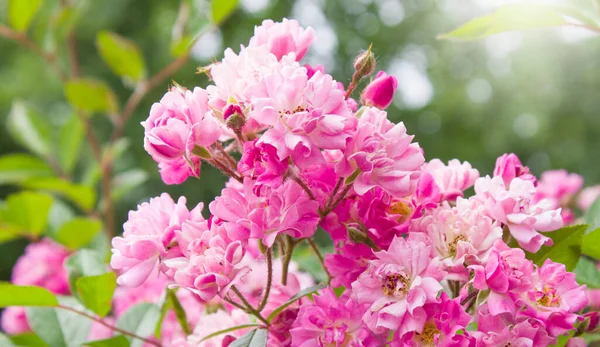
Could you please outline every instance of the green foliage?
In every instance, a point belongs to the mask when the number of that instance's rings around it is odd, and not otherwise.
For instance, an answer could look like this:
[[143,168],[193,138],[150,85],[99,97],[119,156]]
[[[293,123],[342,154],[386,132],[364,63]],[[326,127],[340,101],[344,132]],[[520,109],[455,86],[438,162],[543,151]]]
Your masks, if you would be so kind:
[[186,313],[179,300],[177,296],[175,291],[170,288],[167,292],[168,301],[170,301],[170,305],[175,313],[177,319],[183,331],[186,335],[190,335],[192,332],[189,325],[187,318]]
[[65,88],[65,93],[69,102],[77,109],[88,112],[102,112],[115,113],[117,110],[117,104],[115,95],[108,85],[103,81],[92,78],[79,78],[67,82]]
[[583,253],[595,259],[600,261],[600,228],[598,228],[584,235],[583,234],[582,243],[582,253]]
[[8,154],[0,157],[0,184],[12,184],[19,183],[34,177],[47,177],[53,175],[53,171],[46,163],[39,159],[28,154],[15,153],[13,154]]
[[129,340],[128,342],[127,338],[122,335],[118,335],[116,336],[108,339],[100,340],[85,342],[82,346],[91,347],[129,347],[130,345]]
[[238,0],[211,0],[211,11],[212,19],[214,24],[218,25],[224,21],[236,8],[238,4]]
[[600,271],[598,270],[596,262],[592,260],[582,256],[579,260],[575,269],[576,278],[578,283],[587,285],[590,288],[600,288]]
[[8,131],[15,141],[32,152],[42,157],[46,158],[50,156],[51,150],[51,136],[50,127],[45,117],[22,101],[18,100],[13,103],[11,111],[6,121],[6,126]]
[[[80,345],[85,341],[90,329],[92,321],[84,318],[80,315],[74,312],[63,309],[56,308],[34,307],[29,307],[27,310],[27,319],[33,331],[45,342],[51,347],[67,347]],[[81,307],[75,301],[69,298],[63,298],[61,304],[80,311]]]
[[12,342],[18,346],[29,347],[47,347],[49,346],[34,333],[25,333],[23,334],[15,335],[11,336]]
[[71,250],[77,250],[89,244],[92,240],[102,229],[102,223],[98,220],[80,217],[76,217],[61,226],[56,235],[56,240]]
[[96,199],[96,193],[91,187],[73,183],[64,179],[52,177],[32,179],[22,183],[23,187],[30,189],[55,193],[63,197],[72,201],[85,211],[90,211],[94,206]]
[[572,271],[577,264],[581,251],[581,245],[582,237],[588,228],[588,224],[580,224],[578,225],[568,226],[552,232],[544,233],[544,235],[552,239],[554,244],[550,247],[544,246],[537,252],[533,253],[526,252],[527,258],[531,260],[538,266],[542,266],[546,259],[550,259],[555,262],[564,263],[568,271]]
[[72,113],[66,122],[60,129],[60,134],[58,138],[57,152],[58,154],[58,160],[63,170],[69,173],[72,172],[79,155],[84,134],[84,128],[80,119]]
[[58,303],[56,296],[46,289],[41,287],[31,286],[19,286],[6,283],[0,283],[0,307],[17,306],[56,306]]
[[105,31],[100,31],[96,38],[96,45],[103,59],[113,71],[117,75],[131,81],[138,82],[145,78],[145,62],[138,46],[133,41],[111,32]]
[[590,225],[591,230],[595,229],[600,228],[600,198],[599,198],[594,201],[594,202],[590,207],[586,215],[586,223]]
[[277,316],[281,312],[290,305],[303,297],[310,295],[318,291],[327,287],[327,285],[322,283],[317,285],[306,288],[302,290],[295,295],[283,304],[275,309],[268,317],[267,320],[269,322]]
[[245,325],[240,325],[221,330],[215,332],[205,336],[199,342],[205,341],[212,338],[213,337],[228,333],[229,332],[235,331],[247,328],[255,327],[259,327],[261,325],[257,324],[243,324]]
[[113,272],[108,272],[104,274],[95,276],[80,277],[76,281],[77,292],[83,304],[99,316],[103,317],[107,315],[111,309],[112,297],[116,287],[116,274]]
[[256,329],[247,333],[241,337],[232,342],[228,347],[262,347],[266,346],[267,340],[267,330],[263,329]]
[[97,251],[88,249],[83,249],[68,257],[65,261],[64,266],[68,273],[71,291],[77,295],[78,291],[77,290],[76,282],[80,277],[89,276],[97,276],[106,273],[108,269],[104,259],[105,257]]
[[9,0],[8,6],[9,10],[9,20],[12,27],[17,30],[23,32],[27,30],[32,20],[36,13],[39,9],[42,4],[42,0]]
[[5,335],[1,333],[0,334],[0,346],[7,347],[16,347],[16,345]]
[[128,193],[137,188],[148,180],[149,176],[147,172],[143,170],[139,169],[133,169],[118,174],[113,178],[112,183],[113,188],[112,191],[112,199],[117,201],[124,197]]
[[[132,332],[137,335],[145,338],[153,334],[157,323],[160,317],[160,309],[157,305],[149,303],[142,303],[133,306],[120,316],[117,322],[117,327],[127,331]],[[131,343],[131,347],[140,347],[143,345],[143,341],[132,339],[128,337]]]
[[0,209],[0,220],[9,225],[9,229],[16,230],[21,234],[34,235],[40,235],[46,227],[48,220],[48,214],[53,202],[52,197],[46,194],[33,192],[24,191],[19,193],[13,194],[8,197],[3,208]]

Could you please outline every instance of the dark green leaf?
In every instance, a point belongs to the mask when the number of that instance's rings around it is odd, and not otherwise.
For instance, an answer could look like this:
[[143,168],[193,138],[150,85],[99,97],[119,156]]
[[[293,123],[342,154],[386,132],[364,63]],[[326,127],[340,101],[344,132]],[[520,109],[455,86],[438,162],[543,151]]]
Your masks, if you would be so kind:
[[95,236],[102,229],[102,223],[98,220],[81,217],[77,217],[62,225],[56,235],[56,240],[71,250],[76,250],[90,243]]
[[581,257],[574,271],[575,272],[578,283],[587,285],[589,289],[590,288],[600,288],[600,272],[595,261],[585,257]]
[[139,48],[134,42],[114,33],[102,31],[96,36],[96,45],[103,59],[116,74],[130,80],[137,81],[144,79],[145,75],[145,63]]
[[263,329],[256,329],[247,333],[241,337],[232,342],[228,347],[265,347],[267,342],[267,330]]
[[69,101],[74,107],[87,112],[104,112],[115,113],[117,110],[116,98],[113,92],[107,84],[103,81],[90,78],[82,78],[69,81],[66,83],[65,90],[66,96]]
[[48,219],[48,214],[53,202],[52,197],[44,193],[26,192],[19,193],[10,195],[7,199],[4,210],[2,210],[2,216],[1,220],[10,225],[19,229],[20,233],[24,233],[36,235],[40,235],[46,227]]
[[[63,309],[55,308],[31,307],[27,309],[27,319],[33,331],[44,341],[52,347],[62,347],[79,346],[85,341],[91,327],[92,321],[83,317],[76,313]],[[84,309],[71,298],[62,298],[61,304],[75,309],[80,311]]]
[[526,252],[527,258],[531,260],[538,266],[542,266],[546,259],[550,259],[555,262],[565,264],[567,271],[571,271],[575,268],[581,252],[581,245],[582,237],[588,228],[588,224],[579,224],[565,227],[552,232],[544,233],[544,236],[550,237],[553,241],[553,245],[551,247],[543,246],[537,253],[530,253]]
[[[154,332],[155,327],[160,315],[160,309],[157,305],[149,303],[141,303],[130,308],[117,320],[117,327],[127,331],[135,333],[137,335],[145,338],[151,336]],[[131,347],[140,347],[144,344],[142,340],[129,338],[131,343]]]
[[9,8],[9,20],[12,27],[18,31],[23,32],[27,30],[32,20],[36,13],[39,9],[42,3],[42,0],[9,0],[8,6]]
[[285,303],[277,308],[269,315],[267,319],[269,322],[274,318],[282,311],[290,305],[296,301],[303,297],[314,293],[318,291],[327,287],[327,285],[323,284],[319,284],[314,286],[307,288],[299,292],[291,298]]
[[15,141],[32,152],[42,157],[47,158],[50,156],[52,139],[51,128],[46,118],[22,101],[17,100],[13,104],[10,112],[6,121],[6,128]]
[[221,24],[236,8],[238,4],[238,0],[211,0],[211,11],[213,23],[217,25]]
[[108,272],[104,274],[95,276],[80,277],[76,281],[77,291],[84,305],[98,315],[102,317],[107,315],[111,308],[112,299],[116,286],[116,274],[113,272]]
[[29,180],[22,183],[23,187],[31,189],[55,193],[70,200],[86,211],[91,211],[94,206],[96,199],[96,193],[91,187],[83,185],[76,184],[60,178],[48,177],[50,178],[44,178]]
[[10,184],[19,183],[31,178],[44,177],[48,177],[53,175],[52,169],[44,162],[37,158],[27,154],[15,153],[1,156],[0,159],[0,184]]
[[67,121],[60,130],[60,135],[58,139],[58,159],[64,171],[71,173],[77,161],[79,154],[80,148],[84,133],[83,125],[80,119],[74,115],[71,115]]
[[5,283],[0,282],[0,307],[17,306],[56,306],[58,303],[56,296],[46,289],[41,287],[31,286],[18,286],[3,282]]
[[118,336],[112,338],[101,340],[92,341],[86,342],[82,345],[84,346],[89,347],[129,347],[130,345],[129,340],[128,342],[127,338],[122,335],[118,335]]

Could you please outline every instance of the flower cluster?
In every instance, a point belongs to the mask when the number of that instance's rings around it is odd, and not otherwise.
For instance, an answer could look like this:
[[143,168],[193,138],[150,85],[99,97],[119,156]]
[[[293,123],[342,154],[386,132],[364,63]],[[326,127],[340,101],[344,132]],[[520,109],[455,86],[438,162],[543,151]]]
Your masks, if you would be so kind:
[[[179,324],[181,319],[170,313],[164,318],[160,342],[165,346],[227,346],[245,334],[265,334],[267,346],[544,346],[556,343],[558,338],[590,328],[587,291],[563,265],[547,257],[534,262],[531,255],[554,245],[549,233],[576,221],[576,208],[588,209],[600,192],[596,186],[582,191],[582,177],[562,171],[545,172],[539,180],[513,153],[499,157],[492,176],[483,176],[466,161],[429,159],[402,122],[392,122],[386,108],[392,103],[397,79],[380,70],[355,101],[352,97],[360,81],[375,72],[375,59],[370,49],[360,54],[354,62],[356,71],[349,85],[334,80],[321,65],[315,67],[299,63],[316,37],[312,29],[304,29],[295,20],[265,21],[239,53],[227,48],[223,59],[205,68],[212,85],[191,90],[175,85],[151,109],[145,127],[144,147],[157,163],[164,183],[177,185],[191,176],[199,178],[201,165],[212,165],[230,179],[204,212],[202,202],[189,210],[184,196],[175,201],[167,193],[143,203],[130,213],[122,236],[113,238],[111,266],[118,274],[118,287],[114,301],[114,319],[137,301],[158,302],[174,290],[187,315],[188,333]],[[315,286],[312,277],[299,271],[293,260],[298,249],[320,260],[328,286]],[[319,228],[331,237],[333,251],[323,257],[313,237]],[[27,283],[38,283],[60,294],[69,287],[33,274],[27,274]],[[4,323],[14,329],[20,323]]]

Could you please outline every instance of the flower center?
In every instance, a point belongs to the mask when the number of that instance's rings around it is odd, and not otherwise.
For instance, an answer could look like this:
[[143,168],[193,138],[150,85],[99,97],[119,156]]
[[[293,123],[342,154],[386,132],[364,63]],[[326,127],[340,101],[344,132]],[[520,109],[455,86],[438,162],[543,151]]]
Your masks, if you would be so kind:
[[397,220],[400,224],[406,221],[412,214],[412,209],[409,204],[403,201],[395,201],[390,204],[389,209],[389,213],[394,215],[398,215]]
[[405,275],[401,274],[395,274],[391,275],[387,275],[382,285],[382,289],[384,294],[388,296],[393,296],[402,298],[406,295],[410,287],[410,281]]
[[435,346],[435,337],[439,332],[439,331],[433,322],[429,321],[425,325],[421,333],[415,333],[415,338],[416,342],[423,346]]
[[448,253],[450,257],[455,257],[457,253],[457,245],[459,241],[467,241],[467,237],[465,235],[459,234],[449,243],[448,244]]
[[537,301],[537,303],[543,306],[548,307],[556,307],[560,306],[560,296],[557,294],[555,289],[544,286],[543,290],[538,293],[542,295]]
[[278,113],[280,117],[281,118],[283,118],[285,116],[295,114],[295,113],[307,111],[307,108],[301,107],[303,106],[298,106],[297,108],[291,111],[289,110],[279,110]]

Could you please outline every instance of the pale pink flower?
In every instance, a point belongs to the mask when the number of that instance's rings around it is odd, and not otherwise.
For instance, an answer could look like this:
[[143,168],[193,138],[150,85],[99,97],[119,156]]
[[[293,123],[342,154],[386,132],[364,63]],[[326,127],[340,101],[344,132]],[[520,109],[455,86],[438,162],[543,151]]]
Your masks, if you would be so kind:
[[501,177],[488,177],[478,179],[475,184],[475,191],[478,198],[482,199],[486,211],[489,216],[505,224],[509,229],[511,234],[522,248],[530,252],[536,252],[544,245],[549,246],[553,244],[551,239],[539,233],[553,231],[563,226],[563,221],[559,209],[554,209],[548,200],[542,200],[534,203],[534,196],[536,189],[532,182],[516,178],[512,180],[510,186],[506,187]]
[[524,293],[532,287],[533,262],[525,258],[525,253],[520,248],[510,248],[501,240],[497,240],[494,244],[486,264],[484,265],[472,265],[468,267],[474,271],[473,286],[479,290],[489,290],[489,295],[487,299],[487,304],[489,308],[489,312],[494,315],[505,313],[514,315],[517,309],[517,305],[515,302],[519,293]]
[[356,131],[346,145],[344,152],[345,157],[336,167],[336,171],[340,176],[347,177],[357,173],[353,186],[357,194],[362,195],[374,187],[380,187],[392,196],[399,198],[408,196],[415,190],[420,174],[420,168],[424,161],[421,149],[417,143],[412,143],[413,136],[407,135],[404,123],[394,124],[387,119],[387,112],[372,108],[366,108],[360,118]]
[[582,190],[579,195],[578,202],[577,202],[580,209],[587,211],[592,205],[600,195],[600,184],[595,186],[587,187]]
[[235,330],[228,333],[215,336],[201,342],[200,341],[207,336],[218,331],[240,325],[252,323],[249,315],[240,309],[235,309],[230,312],[223,310],[218,310],[214,313],[204,314],[200,317],[199,322],[194,330],[192,335],[188,336],[186,341],[181,338],[174,342],[173,347],[219,347],[228,346],[223,342],[231,342],[247,333],[251,329],[247,328]]
[[462,163],[456,159],[449,160],[447,167],[440,159],[433,159],[422,166],[422,172],[427,172],[431,174],[442,195],[442,200],[454,200],[458,197],[464,197],[464,191],[472,186],[477,178],[479,178],[479,173],[477,169],[473,169],[470,163],[466,162]]
[[39,242],[35,243],[31,243],[25,248],[25,252],[17,261],[13,268],[11,282],[16,285],[22,285],[39,286],[47,289],[55,294],[64,295],[69,294],[70,290],[67,273],[63,266],[64,260],[69,256],[70,252],[63,246],[55,242],[48,238],[44,238]]
[[407,238],[395,237],[388,250],[375,253],[377,259],[370,261],[368,269],[352,284],[352,298],[359,303],[369,305],[368,309],[363,316],[363,320],[371,330],[378,333],[396,329],[402,335],[410,331],[418,331],[422,329],[426,321],[426,316],[422,305],[439,301],[437,296],[442,287],[439,282],[444,276],[433,256],[433,249],[426,235],[419,233],[410,233]]
[[123,226],[124,230],[123,237],[114,237],[112,243],[113,247],[112,251],[111,266],[120,274],[116,282],[122,285],[136,287],[143,283],[151,274],[157,270],[161,257],[165,257],[175,236],[176,231],[181,229],[181,225],[186,221],[204,221],[201,212],[203,205],[199,204],[190,212],[186,206],[186,199],[181,196],[176,204],[166,192],[161,195],[139,205],[137,211],[130,211],[128,220]]
[[576,321],[584,318],[576,313],[588,304],[588,300],[585,291],[586,285],[581,286],[577,284],[574,273],[567,272],[564,264],[556,263],[547,258],[542,266],[533,273],[532,280],[532,288],[522,295],[525,306],[524,310],[519,311],[518,316],[530,317],[538,320],[544,323],[550,336],[556,337],[565,333],[570,330],[574,329],[574,325]]
[[279,61],[284,56],[290,53],[294,53],[297,61],[301,60],[308,50],[315,37],[314,31],[310,26],[304,30],[296,20],[289,20],[285,18],[280,22],[274,22],[271,20],[264,20],[261,26],[255,26],[254,35],[250,40],[249,47],[253,47],[265,45],[273,55],[275,55]]
[[366,86],[361,95],[361,101],[363,105],[377,108],[382,110],[388,107],[392,102],[397,85],[397,78],[391,75],[387,75],[384,71],[380,71],[372,82]]
[[11,306],[3,309],[0,320],[2,331],[8,334],[13,335],[21,334],[26,333],[31,331],[31,327],[29,325],[26,314],[26,308],[18,306]]
[[[102,340],[112,338],[115,333],[113,329],[109,328],[102,324],[96,321],[93,321],[90,328],[87,338],[88,341]],[[113,317],[105,317],[103,321],[114,326],[116,323]]]
[[511,181],[515,178],[519,178],[523,180],[531,181],[535,186],[536,182],[536,177],[532,174],[527,166],[523,166],[521,162],[514,152],[509,154],[504,154],[498,158],[497,157],[495,168],[493,174],[494,177],[501,177],[503,181],[505,186],[509,186]]
[[570,207],[575,204],[574,197],[580,191],[583,186],[583,177],[574,173],[569,173],[565,170],[551,170],[543,173],[537,187],[536,193],[533,199],[536,202],[544,200],[549,202],[552,208],[562,208],[562,217],[565,224],[569,224],[573,222],[575,217]]

